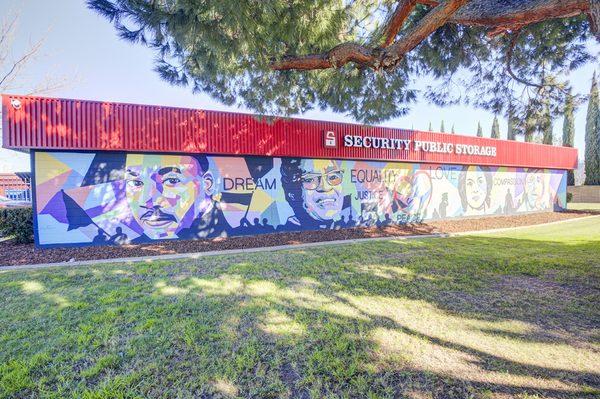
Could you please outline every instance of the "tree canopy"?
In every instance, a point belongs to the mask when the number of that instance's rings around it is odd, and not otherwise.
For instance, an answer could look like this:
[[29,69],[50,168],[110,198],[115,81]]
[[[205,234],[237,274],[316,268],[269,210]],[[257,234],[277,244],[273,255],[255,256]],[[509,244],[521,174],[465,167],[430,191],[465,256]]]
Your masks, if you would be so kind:
[[600,96],[597,82],[595,73],[594,74],[590,91],[587,113],[586,117],[585,136],[585,185],[600,185]]
[[[566,147],[573,147],[574,145],[575,126],[574,115],[575,108],[574,101],[572,94],[569,92],[566,99],[564,115],[563,121],[562,140],[562,145]],[[575,185],[574,170],[567,170],[567,185],[571,186]]]
[[436,82],[422,94],[436,105],[466,103],[502,114],[524,115],[528,104],[532,114],[543,112],[542,98],[549,99],[551,108],[557,112],[563,106],[566,93],[566,74],[593,59],[585,43],[598,33],[600,0],[268,0],[88,0],[88,6],[110,20],[122,38],[149,46],[156,51],[156,70],[164,80],[176,85],[188,85],[196,92],[203,92],[228,105],[243,105],[260,113],[290,115],[318,107],[348,114],[365,123],[374,123],[405,114],[419,94],[415,82],[425,76]]
[[500,133],[499,122],[497,116],[494,116],[491,133],[491,138],[499,139],[500,137]]

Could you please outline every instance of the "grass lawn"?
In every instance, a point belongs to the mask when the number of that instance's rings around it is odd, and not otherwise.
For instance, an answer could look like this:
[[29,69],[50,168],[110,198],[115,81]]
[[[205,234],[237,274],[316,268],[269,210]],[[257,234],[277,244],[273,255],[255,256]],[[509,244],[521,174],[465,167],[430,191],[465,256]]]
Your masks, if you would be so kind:
[[568,203],[567,208],[570,210],[600,210],[600,203]]
[[442,239],[377,242],[191,260],[22,271],[0,273],[0,397],[105,398],[397,398],[579,398],[600,396],[600,217],[503,233]]

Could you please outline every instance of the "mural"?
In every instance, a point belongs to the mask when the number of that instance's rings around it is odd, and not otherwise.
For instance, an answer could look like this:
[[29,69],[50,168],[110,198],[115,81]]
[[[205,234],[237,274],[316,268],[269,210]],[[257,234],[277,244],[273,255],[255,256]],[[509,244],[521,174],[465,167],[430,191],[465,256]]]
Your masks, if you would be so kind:
[[306,230],[347,228],[357,226],[383,226],[395,223],[417,223],[427,219],[432,219],[556,210],[566,205],[566,176],[564,171],[499,167],[422,164],[353,160],[220,156],[101,152],[95,153],[35,152],[36,223],[37,241],[39,246],[137,243],[165,239],[189,239]]

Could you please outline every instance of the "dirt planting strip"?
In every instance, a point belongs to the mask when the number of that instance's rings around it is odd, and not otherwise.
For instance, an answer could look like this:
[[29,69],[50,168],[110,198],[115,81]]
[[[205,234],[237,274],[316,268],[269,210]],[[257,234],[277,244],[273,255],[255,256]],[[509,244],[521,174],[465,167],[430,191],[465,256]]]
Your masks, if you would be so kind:
[[570,211],[561,213],[537,213],[514,216],[504,216],[437,221],[432,221],[425,224],[361,228],[268,234],[262,235],[187,241],[164,241],[157,243],[114,246],[96,246],[40,249],[31,244],[15,244],[10,240],[0,242],[0,265],[18,265],[123,258],[212,251],[288,245],[328,241],[383,237],[452,233],[534,225],[594,215],[599,213]]

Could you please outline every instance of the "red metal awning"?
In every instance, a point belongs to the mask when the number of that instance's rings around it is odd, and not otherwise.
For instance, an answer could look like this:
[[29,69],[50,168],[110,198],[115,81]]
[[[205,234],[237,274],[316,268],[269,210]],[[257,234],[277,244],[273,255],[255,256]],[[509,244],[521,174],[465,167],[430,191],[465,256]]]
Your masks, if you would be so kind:
[[[577,149],[571,148],[467,136],[302,119],[275,118],[269,122],[255,115],[157,106],[11,95],[2,95],[3,126],[3,147],[18,150],[42,149],[49,150],[91,150],[222,154],[231,155],[257,155],[341,159],[359,159],[446,164],[467,164],[564,169],[577,168]],[[419,141],[425,141],[496,148],[496,156],[473,155],[437,152],[405,151],[383,148],[344,147],[342,142],[345,135]],[[325,147],[323,138],[326,131],[333,131],[339,145],[335,148]]]

